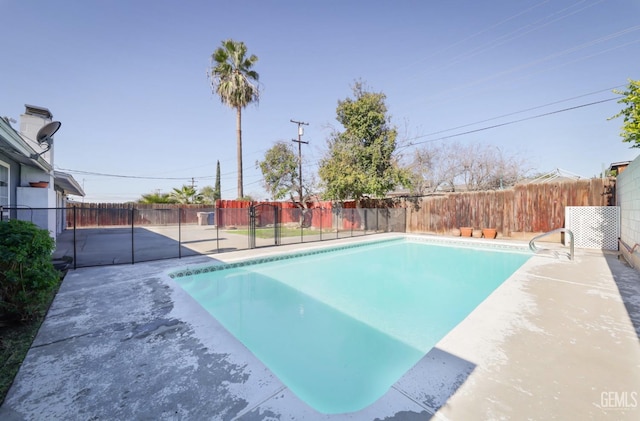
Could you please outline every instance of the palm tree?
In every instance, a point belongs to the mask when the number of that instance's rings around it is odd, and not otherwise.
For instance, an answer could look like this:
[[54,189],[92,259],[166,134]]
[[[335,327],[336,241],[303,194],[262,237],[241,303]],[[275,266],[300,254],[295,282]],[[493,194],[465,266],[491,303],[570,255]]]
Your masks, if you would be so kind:
[[175,200],[167,193],[161,193],[158,191],[152,192],[154,193],[143,194],[141,198],[138,201],[138,203],[147,204],[164,204],[175,203]]
[[179,189],[174,187],[169,196],[177,203],[182,204],[196,204],[201,202],[202,200],[201,196],[198,195],[196,190],[193,186],[184,185]]
[[222,103],[236,109],[237,153],[238,179],[238,198],[243,198],[242,153],[241,110],[251,103],[259,101],[259,89],[258,85],[259,75],[252,68],[259,58],[253,54],[247,58],[247,48],[244,43],[229,39],[222,42],[222,46],[215,50],[212,55],[209,75],[212,91],[220,97]]

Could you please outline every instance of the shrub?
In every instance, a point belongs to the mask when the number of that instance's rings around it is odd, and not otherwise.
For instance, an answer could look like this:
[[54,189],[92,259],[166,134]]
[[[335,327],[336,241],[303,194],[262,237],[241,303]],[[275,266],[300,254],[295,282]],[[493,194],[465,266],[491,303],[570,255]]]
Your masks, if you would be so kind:
[[59,280],[59,273],[54,269],[51,259],[51,254],[55,246],[54,240],[50,237],[48,231],[41,229],[31,222],[16,220],[0,221],[0,318],[9,319],[29,320],[38,316],[42,310],[50,294],[57,285]]

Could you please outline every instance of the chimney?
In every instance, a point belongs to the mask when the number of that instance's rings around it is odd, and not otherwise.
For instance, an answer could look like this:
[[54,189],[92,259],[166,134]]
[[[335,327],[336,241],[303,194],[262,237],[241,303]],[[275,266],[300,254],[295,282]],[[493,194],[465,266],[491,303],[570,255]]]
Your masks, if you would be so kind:
[[[24,140],[33,148],[36,153],[42,152],[46,146],[44,147],[38,144],[36,138],[38,131],[48,123],[52,122],[53,116],[51,112],[47,108],[29,105],[25,104],[25,112],[20,117],[20,132]],[[53,165],[53,146],[49,151],[45,152],[42,156],[49,164]]]

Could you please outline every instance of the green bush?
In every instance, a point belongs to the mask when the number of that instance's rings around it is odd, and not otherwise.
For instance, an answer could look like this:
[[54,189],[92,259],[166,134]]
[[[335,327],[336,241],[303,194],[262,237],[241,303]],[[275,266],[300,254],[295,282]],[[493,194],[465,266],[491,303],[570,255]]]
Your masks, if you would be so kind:
[[40,314],[50,294],[59,283],[59,274],[52,265],[51,254],[55,247],[55,242],[49,235],[48,231],[41,229],[31,222],[16,220],[0,221],[0,318],[7,319],[31,320]]

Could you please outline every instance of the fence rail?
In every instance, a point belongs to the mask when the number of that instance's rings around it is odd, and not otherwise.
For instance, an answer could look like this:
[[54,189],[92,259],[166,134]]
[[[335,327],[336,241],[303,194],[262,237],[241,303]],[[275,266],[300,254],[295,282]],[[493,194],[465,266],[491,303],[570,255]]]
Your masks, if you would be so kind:
[[202,206],[165,207],[133,206],[110,207],[106,206],[75,206],[65,209],[65,224],[68,228],[58,236],[55,257],[72,259],[74,268],[118,264],[130,264],[140,262],[197,255],[205,255],[237,250],[277,245],[329,240],[392,231],[404,232],[406,209],[341,209],[337,208],[289,209],[282,210],[278,207],[262,204],[248,208],[218,208]]

